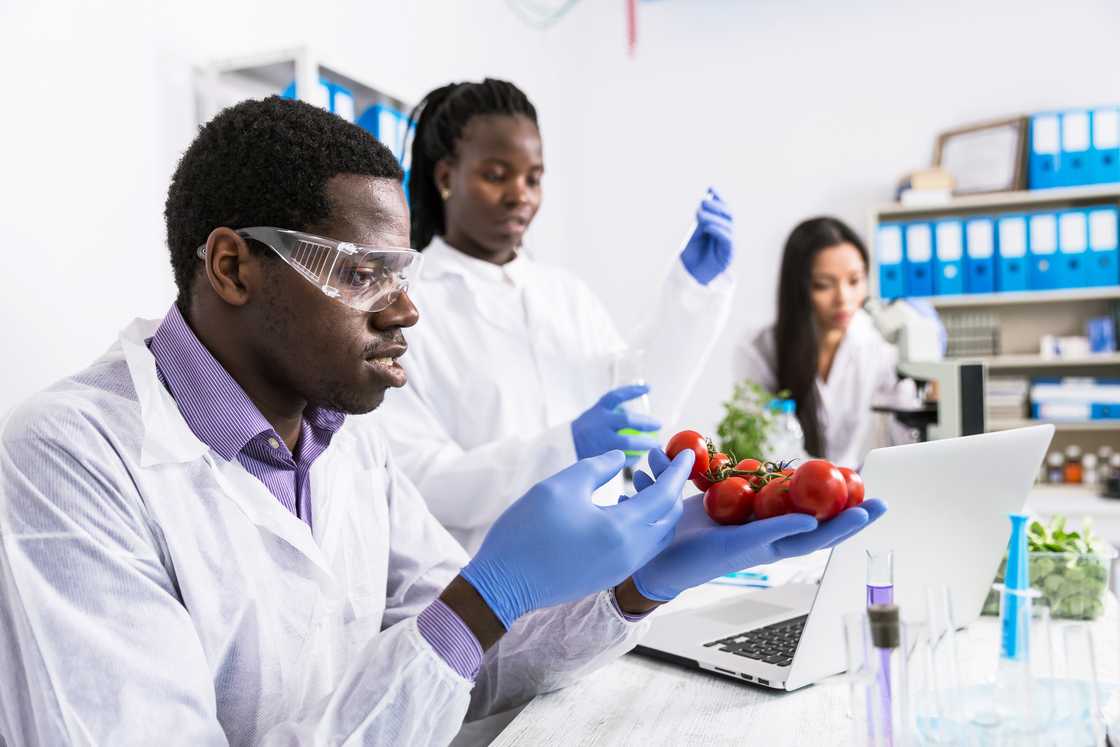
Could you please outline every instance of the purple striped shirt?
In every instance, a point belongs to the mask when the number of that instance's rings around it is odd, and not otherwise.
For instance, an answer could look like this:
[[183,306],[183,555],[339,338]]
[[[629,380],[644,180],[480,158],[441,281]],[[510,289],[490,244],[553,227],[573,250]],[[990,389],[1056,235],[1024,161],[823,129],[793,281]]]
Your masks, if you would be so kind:
[[[148,343],[161,381],[171,394],[190,430],[204,443],[228,461],[236,458],[244,468],[262,482],[285,508],[311,526],[311,511],[309,470],[314,462],[325,450],[345,419],[344,413],[311,406],[305,409],[295,453],[290,452],[283,441],[233,378],[201,343],[182,316],[177,305],[173,305]],[[418,628],[429,644],[459,675],[472,680],[478,676],[483,653],[476,637],[453,611],[437,599],[419,615]]]
[[312,522],[309,477],[311,465],[325,450],[345,419],[343,413],[313,406],[305,408],[294,455],[236,381],[199,341],[174,304],[149,342],[159,376],[172,395],[190,430],[203,442],[228,461],[235,458],[275,496],[283,506],[310,526]]

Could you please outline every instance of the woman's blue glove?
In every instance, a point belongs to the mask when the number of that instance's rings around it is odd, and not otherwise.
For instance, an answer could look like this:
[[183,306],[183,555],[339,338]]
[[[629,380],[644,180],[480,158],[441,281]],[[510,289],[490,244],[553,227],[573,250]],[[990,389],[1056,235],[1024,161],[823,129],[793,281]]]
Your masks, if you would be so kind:
[[507,629],[521,616],[533,610],[572,601],[619,584],[668,546],[682,511],[681,493],[695,459],[691,453],[680,455],[660,473],[659,479],[619,505],[599,507],[591,502],[594,490],[610,481],[623,466],[623,453],[615,451],[582,461],[534,486],[499,517],[487,534],[477,554],[460,574],[472,584]]
[[[685,590],[732,572],[790,557],[804,555],[835,545],[859,531],[886,511],[886,505],[877,499],[867,500],[859,507],[848,509],[822,525],[806,514],[791,514],[740,525],[718,525],[707,516],[703,506],[703,496],[698,494],[685,499],[683,514],[671,545],[633,575],[635,586],[642,595],[654,601],[669,601]],[[659,448],[648,453],[650,466],[655,475],[663,475],[669,460]],[[655,480],[640,470],[634,477],[635,488],[648,488]]]
[[727,205],[714,190],[710,189],[697,212],[695,229],[685,245],[680,255],[681,260],[687,271],[702,285],[706,285],[728,268],[733,256],[733,241],[732,216]]
[[[657,421],[647,416],[621,410],[622,403],[646,395],[650,389],[644,385],[630,385],[614,389],[602,396],[598,402],[574,420],[571,425],[572,436],[577,458],[584,459],[597,456],[612,450],[620,450],[628,452],[645,452],[657,446],[658,442],[652,437],[636,433],[620,434],[620,430],[627,429],[632,431],[655,432],[661,427]],[[628,461],[637,462],[635,457]]]

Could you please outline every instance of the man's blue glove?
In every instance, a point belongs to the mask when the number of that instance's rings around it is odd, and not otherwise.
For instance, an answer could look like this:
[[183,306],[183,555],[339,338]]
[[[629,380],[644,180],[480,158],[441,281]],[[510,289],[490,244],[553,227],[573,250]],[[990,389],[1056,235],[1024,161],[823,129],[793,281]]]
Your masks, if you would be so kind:
[[903,300],[917,311],[922,316],[931,319],[936,322],[938,329],[938,333],[942,356],[947,351],[947,332],[936,309],[928,301],[918,298],[907,298]]
[[[644,596],[655,601],[669,601],[685,590],[732,572],[790,557],[804,555],[836,545],[885,513],[886,506],[882,501],[871,499],[819,525],[816,519],[804,514],[791,514],[740,525],[718,525],[705,514],[702,494],[685,498],[683,514],[671,545],[633,575],[636,589]],[[663,475],[669,460],[659,448],[648,453],[650,466],[655,475]],[[648,488],[655,480],[640,470],[634,477],[635,487]]]
[[726,204],[714,190],[710,189],[696,214],[696,227],[680,254],[681,261],[689,273],[702,285],[706,285],[728,268],[733,256],[733,243],[732,216]]
[[[574,420],[570,425],[577,458],[584,459],[600,455],[612,450],[620,450],[628,452],[646,452],[659,444],[653,437],[634,433],[618,433],[624,429],[632,431],[655,432],[662,426],[650,417],[621,410],[622,403],[646,395],[650,389],[644,385],[630,385],[613,389],[602,396],[598,402]],[[627,463],[636,463],[638,458],[633,456]]]
[[682,511],[681,493],[694,461],[691,453],[680,455],[660,473],[659,479],[619,505],[601,507],[592,503],[592,492],[612,479],[623,466],[623,453],[613,451],[576,464],[534,486],[499,517],[488,532],[477,554],[460,573],[473,586],[508,630],[517,618],[533,610],[568,602],[619,584],[668,546]]

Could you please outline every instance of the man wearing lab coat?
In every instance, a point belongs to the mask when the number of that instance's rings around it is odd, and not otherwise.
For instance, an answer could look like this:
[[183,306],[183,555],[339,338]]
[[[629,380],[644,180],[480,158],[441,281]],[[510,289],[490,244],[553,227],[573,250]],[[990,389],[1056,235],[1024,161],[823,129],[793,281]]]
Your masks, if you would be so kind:
[[412,257],[398,167],[388,151],[355,127],[305,104],[272,98],[233,106],[204,127],[179,164],[167,200],[168,241],[180,296],[162,320],[132,322],[103,357],[15,409],[0,432],[0,705],[0,734],[11,744],[444,744],[465,720],[504,709],[565,684],[631,647],[642,632],[641,615],[684,589],[732,569],[832,545],[882,512],[855,508],[820,528],[810,516],[784,517],[741,527],[682,527],[698,518],[696,500],[679,500],[692,459],[659,460],[635,497],[609,510],[595,507],[589,496],[622,466],[621,452],[582,461],[532,488],[501,517],[471,560],[430,514],[373,429],[348,427],[346,414],[369,411],[406,378],[396,360],[405,350],[403,331],[418,321],[405,290]]

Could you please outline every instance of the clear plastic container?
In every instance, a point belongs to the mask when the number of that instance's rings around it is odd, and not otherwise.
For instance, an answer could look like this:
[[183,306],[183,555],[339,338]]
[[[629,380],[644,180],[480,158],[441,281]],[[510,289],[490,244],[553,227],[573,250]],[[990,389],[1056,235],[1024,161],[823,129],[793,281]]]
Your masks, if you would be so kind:
[[[1111,565],[1117,551],[1106,548],[1095,554],[1036,552],[1028,552],[1031,587],[1040,592],[1047,602],[1053,619],[1094,620],[1102,615],[1109,586]],[[999,595],[993,591],[985,602],[983,614],[999,614]],[[1001,565],[996,581],[1003,582],[1005,566]]]

